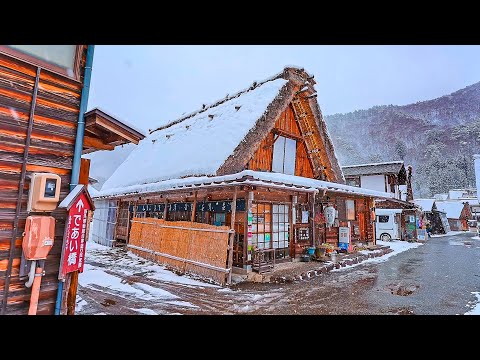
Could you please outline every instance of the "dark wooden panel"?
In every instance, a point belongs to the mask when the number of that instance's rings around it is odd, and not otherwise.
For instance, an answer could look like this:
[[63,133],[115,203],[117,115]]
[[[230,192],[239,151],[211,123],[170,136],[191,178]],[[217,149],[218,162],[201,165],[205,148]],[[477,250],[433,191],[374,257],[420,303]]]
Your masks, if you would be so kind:
[[[31,289],[27,289],[18,275],[21,252],[22,234],[27,216],[26,207],[29,185],[29,175],[33,172],[50,172],[60,175],[62,182],[60,189],[60,201],[68,195],[77,122],[79,110],[82,83],[43,70],[41,71],[28,158],[25,184],[21,201],[13,259],[12,276],[9,288],[6,314],[27,314]],[[0,53],[0,294],[4,288],[16,209],[21,168],[23,161],[31,103],[36,71],[36,67]],[[42,284],[38,310],[38,314],[52,314],[54,310],[59,268],[66,214],[65,210],[56,210],[50,214],[56,218],[55,235],[55,243],[46,262],[46,276],[42,278]],[[84,65],[87,46],[84,46],[82,56]],[[84,71],[82,67],[81,78]]]

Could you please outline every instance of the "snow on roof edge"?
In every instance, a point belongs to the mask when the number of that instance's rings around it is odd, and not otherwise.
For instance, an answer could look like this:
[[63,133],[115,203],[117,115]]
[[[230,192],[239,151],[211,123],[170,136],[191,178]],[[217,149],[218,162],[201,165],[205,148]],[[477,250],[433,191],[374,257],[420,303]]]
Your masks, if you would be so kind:
[[[268,172],[262,172],[250,170],[245,170],[238,173],[220,176],[199,176],[176,179],[165,180],[153,183],[123,187],[107,189],[99,191],[95,198],[114,197],[138,194],[142,194],[174,190],[184,188],[191,188],[203,186],[218,186],[233,185],[224,182],[239,180],[243,183],[250,182],[254,182],[258,185],[277,187],[284,187],[287,185],[294,187],[301,187],[308,191],[328,190],[330,191],[384,198],[394,198],[394,194],[382,192],[336,183],[302,177]],[[245,178],[250,176],[252,179]]]
[[404,161],[390,161],[388,162],[371,163],[361,164],[351,165],[341,166],[342,169],[345,168],[357,167],[370,166],[384,165],[391,164],[404,164]]

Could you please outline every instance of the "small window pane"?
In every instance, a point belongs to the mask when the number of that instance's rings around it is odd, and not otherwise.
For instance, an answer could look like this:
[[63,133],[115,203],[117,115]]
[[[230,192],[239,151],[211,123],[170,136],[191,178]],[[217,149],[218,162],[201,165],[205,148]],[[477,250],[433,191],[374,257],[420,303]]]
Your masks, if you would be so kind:
[[389,219],[389,216],[387,215],[379,215],[378,218],[378,222],[381,223],[388,223]]
[[274,144],[273,152],[272,171],[274,172],[283,173],[284,148],[285,146],[285,137],[278,137]]
[[285,174],[294,175],[295,171],[296,149],[296,141],[292,139],[286,139],[285,148],[284,170],[283,173]]
[[76,45],[9,45],[10,47],[37,58],[45,61],[62,67],[68,69],[73,69],[75,59]]

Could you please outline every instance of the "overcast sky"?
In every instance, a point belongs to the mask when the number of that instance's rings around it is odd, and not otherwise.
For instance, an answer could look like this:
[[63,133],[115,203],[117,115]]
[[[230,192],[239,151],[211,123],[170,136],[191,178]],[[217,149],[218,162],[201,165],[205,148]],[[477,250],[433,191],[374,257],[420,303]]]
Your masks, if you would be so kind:
[[359,46],[321,46],[317,45],[267,46],[262,45],[248,46],[167,46],[159,45],[115,46],[97,45],[95,49],[92,80],[88,108],[98,107],[146,131],[177,118],[183,113],[188,113],[225,96],[250,86],[253,81],[258,81],[278,73],[288,64],[302,67],[315,76],[318,100],[324,115],[343,113],[379,105],[401,105],[442,96],[480,81],[480,46]]

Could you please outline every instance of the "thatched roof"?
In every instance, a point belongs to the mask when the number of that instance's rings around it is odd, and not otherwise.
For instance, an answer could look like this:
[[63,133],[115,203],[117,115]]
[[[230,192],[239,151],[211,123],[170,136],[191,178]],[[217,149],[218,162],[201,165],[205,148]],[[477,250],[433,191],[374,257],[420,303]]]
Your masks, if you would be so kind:
[[344,183],[343,175],[334,152],[332,143],[315,96],[313,77],[302,69],[288,67],[282,72],[261,82],[254,82],[250,87],[169,123],[152,131],[125,160],[105,183],[102,189],[115,188],[139,184],[146,184],[163,180],[196,176],[216,176],[240,172],[245,169],[247,164],[266,135],[272,130],[279,115],[283,112],[293,99],[301,97],[310,106],[316,124],[323,144],[329,164],[325,164],[329,181]]
[[368,175],[389,174],[393,174],[398,175],[402,169],[402,167],[404,172],[405,170],[403,161],[390,161],[392,162],[373,163],[367,164],[363,164],[347,166],[342,166],[342,170],[345,177],[352,176]]

